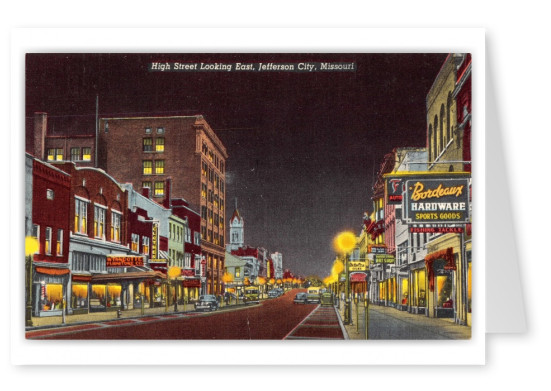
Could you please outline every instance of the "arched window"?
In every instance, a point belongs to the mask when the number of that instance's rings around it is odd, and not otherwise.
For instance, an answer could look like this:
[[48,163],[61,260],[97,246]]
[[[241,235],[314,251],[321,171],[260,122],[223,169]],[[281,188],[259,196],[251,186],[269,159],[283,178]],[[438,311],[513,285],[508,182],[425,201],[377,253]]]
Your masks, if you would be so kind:
[[452,101],[451,92],[449,92],[448,95],[446,109],[446,131],[448,143],[450,139],[451,141],[451,111]]
[[438,117],[439,116],[435,115],[434,120],[434,132],[433,136],[434,142],[434,153],[435,159],[438,155],[438,153],[440,150],[438,142],[439,141],[437,137],[438,133]]
[[454,170],[454,169],[453,165],[450,165],[449,168],[449,172],[453,172]]
[[441,105],[440,116],[440,137],[441,149],[442,151],[445,147],[447,143],[448,139],[444,139],[444,124],[445,108],[443,104]]
[[432,156],[432,124],[429,125],[428,138],[428,153],[429,161],[432,161],[433,157]]

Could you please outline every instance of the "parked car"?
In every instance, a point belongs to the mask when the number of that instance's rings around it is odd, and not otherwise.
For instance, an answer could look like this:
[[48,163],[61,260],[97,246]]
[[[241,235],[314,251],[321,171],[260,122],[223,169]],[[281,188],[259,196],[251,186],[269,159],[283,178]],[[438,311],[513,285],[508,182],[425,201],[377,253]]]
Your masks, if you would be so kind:
[[206,310],[213,311],[218,309],[219,308],[219,304],[215,295],[201,295],[198,300],[195,304],[195,310]]
[[268,298],[276,298],[280,296],[280,293],[278,291],[274,290],[269,290],[267,294]]
[[294,300],[293,299],[294,304],[306,304],[307,302],[307,293],[303,292],[300,292],[296,294]]
[[321,304],[321,306],[332,306],[333,304],[333,294],[329,292],[325,292],[321,294],[321,300],[320,298]]
[[280,297],[281,296],[284,294],[284,290],[281,288],[275,288],[275,291],[277,291]]

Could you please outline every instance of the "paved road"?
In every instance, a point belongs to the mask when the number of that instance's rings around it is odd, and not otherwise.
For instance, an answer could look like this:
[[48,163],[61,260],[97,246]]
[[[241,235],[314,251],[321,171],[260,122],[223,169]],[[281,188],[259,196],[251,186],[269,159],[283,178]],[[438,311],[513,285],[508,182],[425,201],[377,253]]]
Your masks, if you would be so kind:
[[27,332],[27,338],[54,339],[144,339],[172,340],[179,339],[272,339],[281,340],[297,327],[318,305],[293,305],[294,294],[299,290],[293,290],[278,298],[264,301],[259,305],[255,305],[248,307],[225,309],[210,313],[190,313],[149,316],[131,319],[120,319],[52,329],[31,331]]

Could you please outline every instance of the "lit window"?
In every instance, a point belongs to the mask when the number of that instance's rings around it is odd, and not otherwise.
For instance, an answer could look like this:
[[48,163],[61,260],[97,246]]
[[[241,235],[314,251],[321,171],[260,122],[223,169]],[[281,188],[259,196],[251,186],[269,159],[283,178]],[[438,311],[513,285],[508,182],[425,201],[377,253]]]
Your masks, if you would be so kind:
[[207,175],[208,168],[207,163],[203,162],[202,163],[202,175],[206,177]]
[[144,138],[143,141],[143,151],[146,152],[152,152],[153,150],[153,139],[151,138]]
[[71,155],[71,161],[79,161],[80,159],[80,148],[78,147],[72,147],[70,151]]
[[207,185],[203,183],[202,182],[201,191],[201,197],[206,199],[207,195]]
[[142,254],[149,255],[149,237],[146,236],[142,236]]
[[144,160],[143,163],[143,174],[146,175],[151,175],[152,173],[152,161],[150,160]]
[[55,149],[48,149],[47,154],[47,160],[50,161],[56,160],[55,159]]
[[147,188],[151,189],[152,187],[152,183],[149,181],[146,181],[142,182],[142,188]]
[[61,148],[57,148],[56,151],[56,156],[55,160],[58,161],[62,161],[63,159],[63,149]]
[[220,201],[220,210],[223,211],[224,211],[224,201],[222,198]]
[[91,148],[89,147],[85,147],[83,148],[82,149],[82,160],[85,161],[91,161]]
[[158,174],[164,174],[164,165],[165,161],[163,160],[156,160],[155,163],[155,173]]
[[75,222],[74,229],[76,233],[87,234],[87,209],[88,203],[84,201],[79,199],[75,199]]
[[154,193],[155,196],[163,196],[164,194],[164,182],[155,182],[155,186]]
[[236,278],[240,278],[241,274],[241,270],[240,267],[236,267],[235,270],[235,276]]
[[94,206],[94,236],[97,238],[103,238],[105,233],[104,231],[105,223],[105,209],[102,209],[104,208],[98,206]]
[[156,152],[164,152],[165,140],[164,138],[160,137],[155,139],[155,146]]
[[133,233],[131,236],[131,250],[134,252],[138,253],[139,251],[139,235]]
[[57,233],[57,237],[56,252],[57,256],[62,256],[63,254],[63,229],[58,229]]
[[51,227],[46,227],[45,232],[45,254],[47,255],[51,255],[51,245],[52,235],[52,231]]
[[120,213],[112,212],[111,234],[111,241],[120,242],[121,217]]
[[214,155],[212,151],[209,151],[208,156],[210,162],[213,162],[213,159]]

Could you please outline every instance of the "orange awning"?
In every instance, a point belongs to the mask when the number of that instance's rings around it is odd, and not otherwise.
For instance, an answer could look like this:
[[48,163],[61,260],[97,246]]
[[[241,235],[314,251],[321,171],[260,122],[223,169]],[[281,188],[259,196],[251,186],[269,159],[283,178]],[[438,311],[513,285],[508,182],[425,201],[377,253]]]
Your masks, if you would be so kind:
[[42,267],[35,267],[35,271],[39,273],[56,276],[69,274],[69,269],[61,269]]

